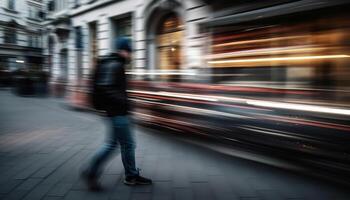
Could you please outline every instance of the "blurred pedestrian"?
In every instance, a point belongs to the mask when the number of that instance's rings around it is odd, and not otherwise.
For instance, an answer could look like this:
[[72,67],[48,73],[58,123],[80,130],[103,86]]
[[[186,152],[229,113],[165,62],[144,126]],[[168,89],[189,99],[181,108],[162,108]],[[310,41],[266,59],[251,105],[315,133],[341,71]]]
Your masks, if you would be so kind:
[[135,157],[135,149],[136,147],[134,135],[131,129],[128,113],[129,107],[126,88],[127,88],[127,84],[125,72],[125,65],[130,60],[132,48],[131,47],[130,40],[126,38],[120,38],[116,40],[116,51],[108,56],[100,58],[96,67],[93,79],[92,98],[92,104],[96,109],[105,111],[107,115],[107,120],[110,125],[111,129],[107,136],[104,144],[94,156],[88,166],[83,172],[82,175],[90,190],[97,190],[101,189],[98,180],[103,166],[110,157],[113,151],[120,148],[121,152],[121,157],[125,172],[124,184],[131,185],[143,184],[141,185],[151,184],[152,180],[140,176],[138,168],[136,168]]

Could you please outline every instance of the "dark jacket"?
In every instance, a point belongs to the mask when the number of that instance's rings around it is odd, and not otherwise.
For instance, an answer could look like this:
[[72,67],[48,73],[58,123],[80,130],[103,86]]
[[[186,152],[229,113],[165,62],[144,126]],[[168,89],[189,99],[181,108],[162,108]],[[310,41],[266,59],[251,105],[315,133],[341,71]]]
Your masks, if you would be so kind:
[[99,59],[99,63],[97,69],[95,80],[96,88],[100,100],[103,105],[103,110],[105,110],[108,116],[128,115],[129,107],[127,93],[127,85],[125,72],[124,68],[126,60],[118,54],[112,54],[108,56]]

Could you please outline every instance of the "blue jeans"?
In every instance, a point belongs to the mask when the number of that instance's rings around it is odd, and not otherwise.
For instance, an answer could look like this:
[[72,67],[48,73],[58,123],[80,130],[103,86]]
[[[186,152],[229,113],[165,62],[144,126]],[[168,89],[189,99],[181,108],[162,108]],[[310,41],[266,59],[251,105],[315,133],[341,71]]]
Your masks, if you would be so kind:
[[138,175],[138,171],[136,167],[135,160],[135,151],[136,145],[134,135],[130,128],[130,124],[128,116],[116,116],[112,117],[108,117],[108,122],[111,126],[111,129],[107,135],[105,143],[95,155],[92,160],[90,168],[90,174],[97,176],[100,172],[101,169],[112,153],[120,146],[122,162],[124,167],[126,176],[133,176]]

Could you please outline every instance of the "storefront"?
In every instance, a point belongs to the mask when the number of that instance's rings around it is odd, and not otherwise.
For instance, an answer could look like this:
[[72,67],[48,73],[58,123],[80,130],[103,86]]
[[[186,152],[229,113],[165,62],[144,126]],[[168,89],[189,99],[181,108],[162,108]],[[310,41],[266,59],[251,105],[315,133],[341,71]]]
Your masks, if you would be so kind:
[[214,74],[232,74],[232,76],[221,77],[217,76],[212,79],[214,83],[234,85],[245,85],[262,87],[285,88],[314,89],[341,89],[349,88],[350,84],[346,79],[350,74],[348,66],[350,62],[349,42],[350,38],[349,31],[350,25],[348,21],[349,15],[346,10],[350,6],[342,1],[330,1],[320,5],[311,0],[287,3],[217,18],[203,24],[204,30],[210,32],[210,52],[206,56],[207,66],[212,69]]

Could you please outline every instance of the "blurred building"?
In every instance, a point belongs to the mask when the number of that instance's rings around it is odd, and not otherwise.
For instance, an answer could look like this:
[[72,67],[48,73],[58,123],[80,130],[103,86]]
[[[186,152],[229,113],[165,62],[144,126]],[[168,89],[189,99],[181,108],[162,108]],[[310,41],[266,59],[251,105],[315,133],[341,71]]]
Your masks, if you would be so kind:
[[348,60],[348,15],[346,10],[350,4],[345,0],[269,0],[265,1],[247,0],[228,1],[224,0],[209,1],[204,0],[80,0],[46,0],[45,4],[48,11],[46,20],[45,41],[47,45],[45,51],[51,71],[53,83],[67,83],[70,88],[84,85],[99,56],[106,55],[113,50],[113,45],[115,37],[126,36],[132,38],[134,51],[133,60],[128,69],[135,78],[172,81],[205,81],[210,83],[248,85],[263,87],[296,88],[347,88],[349,71],[346,67]]
[[121,1],[109,0],[77,0],[73,1],[63,0],[51,0],[46,2],[48,11],[46,23],[47,27],[45,40],[48,45],[44,54],[48,55],[52,70],[53,82],[65,82],[72,86],[77,85],[87,79],[96,62],[97,57],[110,53],[113,49],[113,42],[116,37],[124,36],[132,38],[134,51],[133,60],[128,70],[148,69],[155,70],[178,70],[184,67],[201,66],[199,36],[199,23],[208,18],[209,12],[207,4],[200,0],[188,0],[184,1],[168,0],[125,0]]
[[0,3],[0,69],[4,71],[14,71],[22,67],[40,69],[43,67],[42,42],[42,16],[43,0],[1,0]]

